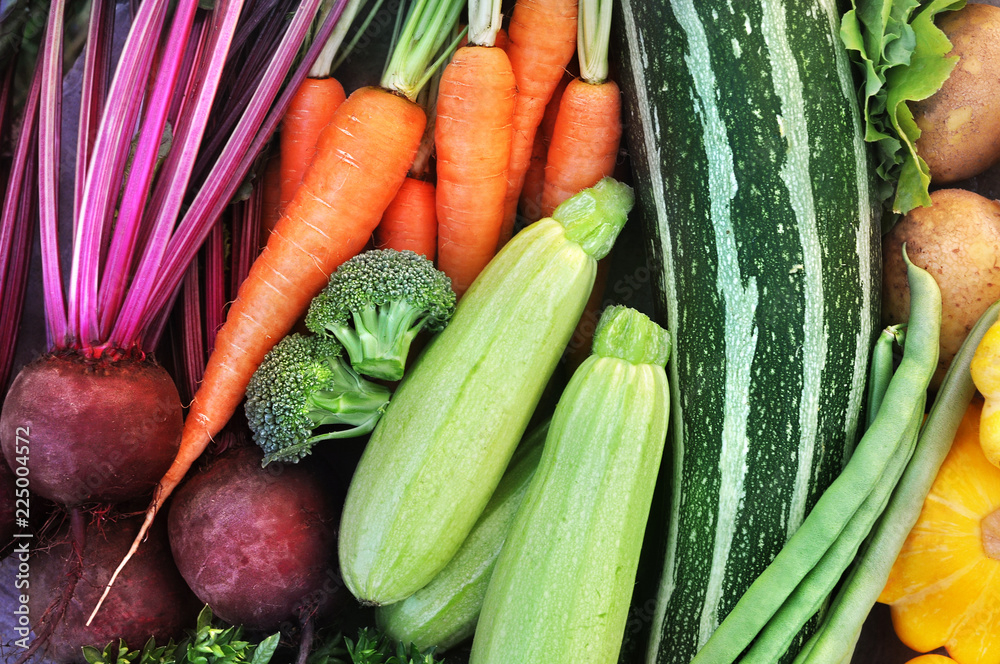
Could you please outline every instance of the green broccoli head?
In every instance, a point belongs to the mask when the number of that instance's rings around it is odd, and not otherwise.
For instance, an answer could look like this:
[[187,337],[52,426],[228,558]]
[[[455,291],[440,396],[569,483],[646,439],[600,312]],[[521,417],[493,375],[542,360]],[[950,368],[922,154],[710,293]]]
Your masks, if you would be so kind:
[[[391,393],[387,388],[362,378],[342,359],[340,345],[333,337],[295,334],[286,337],[269,352],[253,375],[247,387],[245,410],[254,440],[265,452],[264,465],[276,460],[294,463],[309,453],[313,445],[322,440],[360,436],[372,430],[388,403]],[[329,425],[338,425],[336,429],[315,434],[317,429]]]
[[319,335],[332,335],[342,343],[353,367],[358,372],[386,380],[398,380],[402,377],[411,342],[421,330],[439,331],[446,326],[455,310],[456,296],[449,277],[434,267],[432,261],[414,252],[383,249],[364,252],[345,262],[335,271],[326,287],[312,301],[305,321],[308,329]]

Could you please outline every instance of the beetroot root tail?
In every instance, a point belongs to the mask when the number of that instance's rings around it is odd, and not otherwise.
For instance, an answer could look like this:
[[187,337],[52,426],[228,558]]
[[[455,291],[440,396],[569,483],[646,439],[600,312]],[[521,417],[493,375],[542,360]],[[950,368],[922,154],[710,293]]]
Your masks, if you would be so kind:
[[145,537],[154,520],[156,515],[166,498],[166,495],[157,495],[148,508],[143,522],[136,537],[131,544],[129,549],[111,576],[95,607],[88,618],[85,624],[89,627],[99,611],[104,601],[109,594],[118,576],[132,557],[138,550],[140,544]]

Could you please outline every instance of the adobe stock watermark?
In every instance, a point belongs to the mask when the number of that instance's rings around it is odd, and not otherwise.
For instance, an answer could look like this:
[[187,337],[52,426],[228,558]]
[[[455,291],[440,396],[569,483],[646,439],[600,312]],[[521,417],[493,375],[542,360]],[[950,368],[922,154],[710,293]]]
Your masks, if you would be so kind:
[[14,578],[15,600],[13,608],[15,631],[18,638],[13,645],[24,649],[28,649],[31,624],[28,605],[30,585],[30,564],[29,560],[30,544],[33,535],[30,529],[30,484],[28,462],[30,451],[30,428],[23,426],[16,429],[15,455],[12,461],[15,475],[15,546],[11,556],[17,563],[17,570]]

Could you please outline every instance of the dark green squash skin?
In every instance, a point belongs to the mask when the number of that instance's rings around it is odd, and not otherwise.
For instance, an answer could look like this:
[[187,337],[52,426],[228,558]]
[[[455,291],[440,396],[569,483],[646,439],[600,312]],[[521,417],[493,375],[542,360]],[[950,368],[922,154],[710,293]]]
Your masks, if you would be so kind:
[[854,79],[838,34],[840,14],[833,1],[622,0],[616,23],[619,80],[625,97],[627,145],[634,170],[637,209],[647,234],[657,319],[672,332],[675,350],[669,366],[673,416],[661,484],[668,509],[651,517],[648,541],[664,539],[654,611],[647,600],[634,614],[650,622],[648,652],[636,661],[686,664],[777,551],[842,467],[858,436],[868,359],[879,321],[880,251],[879,214],[869,153],[863,140]]

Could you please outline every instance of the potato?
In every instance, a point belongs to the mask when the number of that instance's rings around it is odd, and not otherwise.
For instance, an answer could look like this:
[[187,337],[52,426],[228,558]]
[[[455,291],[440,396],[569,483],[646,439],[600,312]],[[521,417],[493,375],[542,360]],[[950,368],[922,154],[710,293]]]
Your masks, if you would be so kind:
[[910,104],[914,118],[922,133],[916,144],[918,154],[927,162],[934,184],[950,183],[979,174],[1000,160],[1000,7],[981,4],[969,4],[958,11],[941,13],[936,23],[952,41],[951,55],[960,56],[958,63],[940,90],[926,100]]
[[906,322],[909,310],[909,294],[902,252],[903,243],[912,262],[930,272],[937,281],[942,293],[942,323],[939,366],[932,383],[934,389],[939,385],[952,359],[971,328],[985,310],[1000,297],[1000,203],[969,191],[958,189],[944,189],[931,192],[932,206],[915,209],[901,219],[884,238],[883,247],[884,270],[883,281],[882,318],[885,325]]

